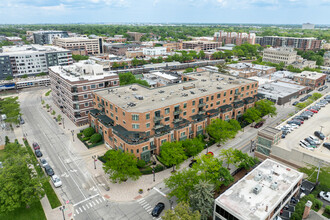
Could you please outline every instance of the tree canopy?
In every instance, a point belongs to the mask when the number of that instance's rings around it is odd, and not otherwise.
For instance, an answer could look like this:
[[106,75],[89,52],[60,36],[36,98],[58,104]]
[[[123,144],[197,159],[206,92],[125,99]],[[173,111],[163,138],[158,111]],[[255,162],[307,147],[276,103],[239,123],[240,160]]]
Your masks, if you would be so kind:
[[261,113],[262,116],[268,115],[272,117],[277,115],[275,104],[272,101],[264,99],[262,100],[257,101],[255,105],[257,110]]
[[20,105],[18,101],[18,97],[6,97],[8,98],[0,99],[0,114],[6,114],[7,118],[5,121],[11,123],[19,124],[20,120],[19,121],[19,116],[21,116],[20,109]]
[[210,136],[211,137],[217,142],[221,143],[225,143],[228,140],[232,138],[234,138],[237,133],[241,128],[239,124],[236,120],[225,121],[220,119],[215,119],[211,121],[210,125],[206,127],[206,130]]
[[214,189],[213,185],[206,181],[200,180],[198,184],[197,184],[193,187],[193,191],[191,191],[189,197],[190,201],[189,203],[193,210],[198,211],[200,212],[202,220],[206,220],[209,218],[208,217],[212,216],[213,211],[214,199],[213,193]]
[[245,113],[242,115],[244,116],[242,116],[245,121],[249,123],[249,124],[259,120],[261,117],[261,113],[254,107],[247,109]]
[[193,156],[193,157],[199,154],[204,148],[204,144],[203,142],[200,138],[196,137],[193,139],[187,139],[182,142],[182,145],[184,149],[186,155],[189,157]]
[[162,216],[162,220],[200,220],[201,218],[201,216],[199,212],[197,211],[192,211],[188,204],[180,202],[173,210],[170,209],[165,212],[164,216]]
[[187,158],[186,156],[181,142],[165,142],[161,147],[160,156],[163,163],[167,166],[173,166],[173,171],[176,165],[177,166],[181,163]]
[[146,80],[136,79],[135,76],[130,72],[126,72],[128,73],[123,73],[119,74],[120,85],[122,86],[124,85],[128,85],[136,83],[144,86],[149,87],[149,85]]
[[141,175],[141,173],[137,167],[137,159],[134,154],[129,153],[120,151],[121,150],[108,150],[104,156],[104,158],[106,162],[104,163],[103,168],[106,173],[110,175],[110,180],[113,182],[118,182],[120,183],[127,180],[129,177],[133,180],[138,180]]

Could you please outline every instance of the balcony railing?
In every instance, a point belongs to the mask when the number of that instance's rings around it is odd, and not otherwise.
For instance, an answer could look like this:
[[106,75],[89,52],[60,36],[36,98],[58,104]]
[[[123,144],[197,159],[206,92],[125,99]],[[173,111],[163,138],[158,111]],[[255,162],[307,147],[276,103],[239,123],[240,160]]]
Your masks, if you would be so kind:
[[198,107],[202,107],[206,105],[206,103],[199,103]]
[[154,121],[159,121],[163,119],[164,117],[161,115],[157,115],[159,116],[154,116],[154,120],[153,118]]
[[154,125],[154,129],[158,129],[164,127],[164,125],[162,124],[156,124],[158,125]]
[[173,114],[176,115],[180,114],[182,111],[181,109],[177,109],[175,110],[174,110]]
[[181,118],[174,119],[173,122],[174,123],[175,123],[179,122],[183,120],[183,118],[179,117]]
[[153,150],[157,148],[155,145],[150,145],[150,150]]
[[201,110],[203,111],[199,111],[198,114],[201,114],[199,115],[204,114],[205,114],[205,110]]

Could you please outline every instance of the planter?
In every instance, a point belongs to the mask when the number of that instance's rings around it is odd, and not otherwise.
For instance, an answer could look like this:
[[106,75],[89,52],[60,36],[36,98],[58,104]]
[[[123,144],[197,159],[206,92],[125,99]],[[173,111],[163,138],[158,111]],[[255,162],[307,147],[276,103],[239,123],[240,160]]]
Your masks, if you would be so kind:
[[141,194],[143,193],[143,189],[139,189],[138,193],[139,191],[139,194]]

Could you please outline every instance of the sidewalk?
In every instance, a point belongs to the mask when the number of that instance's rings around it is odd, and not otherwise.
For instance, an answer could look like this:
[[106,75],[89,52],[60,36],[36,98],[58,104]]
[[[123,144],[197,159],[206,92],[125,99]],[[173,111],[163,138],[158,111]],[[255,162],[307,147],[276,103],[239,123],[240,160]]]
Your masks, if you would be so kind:
[[60,211],[60,207],[63,208],[61,206],[59,207],[54,209],[51,208],[49,201],[46,195],[40,200],[40,201],[47,219],[48,220],[56,220],[63,219],[63,214],[66,216],[65,217],[65,219],[73,219],[73,214],[72,216],[73,211],[73,207],[72,204],[67,204],[65,205],[64,214],[61,209]]

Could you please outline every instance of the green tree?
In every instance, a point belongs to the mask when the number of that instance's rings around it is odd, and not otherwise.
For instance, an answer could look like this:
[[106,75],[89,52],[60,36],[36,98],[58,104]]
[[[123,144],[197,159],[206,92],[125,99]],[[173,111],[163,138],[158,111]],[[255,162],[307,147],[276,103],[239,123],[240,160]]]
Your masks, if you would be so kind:
[[183,141],[182,140],[182,145],[184,149],[185,153],[188,157],[193,157],[199,154],[204,148],[204,144],[202,140],[200,138],[196,137],[193,139],[187,139]]
[[91,136],[89,141],[94,144],[100,142],[102,139],[102,135],[98,133],[96,133]]
[[235,137],[237,130],[238,129],[228,122],[220,119],[215,119],[211,121],[210,125],[206,127],[206,130],[211,138],[212,138],[217,142],[219,142],[219,144],[224,143],[228,140]]
[[58,123],[59,122],[62,120],[62,116],[59,114],[56,119]]
[[126,181],[129,177],[133,180],[138,180],[141,175],[141,173],[137,167],[137,159],[134,154],[129,153],[120,151],[121,150],[109,150],[104,156],[104,157],[106,161],[103,166],[104,171],[110,176],[110,180],[113,182],[117,182],[121,183],[122,181]]
[[175,196],[178,200],[179,201],[183,201],[188,202],[189,198],[189,192],[193,190],[194,185],[198,184],[199,182],[198,170],[196,169],[190,169],[186,170],[183,170],[179,172],[177,172],[173,174],[167,179],[165,179],[165,183],[168,188],[172,190],[169,194],[170,198],[171,197]]
[[40,200],[45,194],[41,184],[45,179],[38,176],[35,171],[31,169],[29,165],[32,164],[31,158],[27,153],[25,148],[23,148],[17,143],[12,143],[7,145],[6,144],[5,159],[3,162],[3,166],[0,173],[0,213],[5,213],[10,212],[20,207],[26,206],[27,207],[33,203]]
[[6,97],[8,98],[0,99],[0,114],[5,114],[7,117],[6,122],[11,123],[19,124],[20,123],[19,116],[21,116],[20,109],[20,105],[18,101],[18,97]]
[[322,94],[320,93],[313,93],[311,97],[308,98],[311,99],[313,101],[315,101],[322,97]]
[[84,136],[87,137],[91,137],[95,132],[94,128],[90,127],[86,128],[83,130],[83,132]]
[[120,85],[122,86],[125,85],[129,85],[135,83],[137,83],[141,85],[149,87],[149,85],[146,80],[136,79],[135,76],[130,72],[125,73],[119,74]]
[[89,56],[77,55],[72,54],[72,58],[76,61],[79,62],[77,61],[84,60],[88,60],[89,58]]
[[186,69],[185,69],[184,73],[189,73],[194,71],[194,69],[192,68],[188,68]]
[[198,211],[200,212],[202,220],[206,220],[209,218],[208,217],[212,216],[213,211],[214,199],[213,193],[214,189],[214,185],[206,181],[200,180],[198,184],[194,185],[193,189],[194,190],[190,192],[189,199],[189,203],[193,210]]
[[215,66],[218,68],[218,72],[226,74],[229,74],[228,68],[226,64],[219,64]]
[[13,80],[13,77],[11,76],[9,76],[4,79],[6,80]]
[[243,117],[244,120],[250,124],[254,122],[259,120],[261,118],[261,114],[257,109],[253,107],[254,108],[251,108],[247,109],[245,113],[244,113],[242,117]]
[[56,113],[54,109],[51,114],[51,115],[55,115]]
[[234,150],[233,148],[230,148],[226,149],[221,149],[220,154],[219,153],[220,158],[224,160],[225,161],[227,165],[227,169],[228,169],[230,164],[233,164],[234,165],[237,160],[235,153],[234,155]]
[[200,50],[198,54],[198,58],[200,59],[204,59],[205,57],[206,56],[204,51],[202,50]]
[[265,100],[260,100],[256,102],[256,108],[261,114],[261,116],[270,115],[272,117],[277,115],[275,104],[272,101],[268,100],[263,99]]
[[29,75],[25,74],[20,78],[28,78],[28,76]]
[[161,147],[160,156],[163,163],[167,166],[173,166],[173,171],[175,170],[175,166],[177,166],[178,167],[180,163],[181,163],[187,158],[186,156],[181,142],[165,142]]
[[200,212],[196,211],[193,212],[190,208],[187,203],[180,202],[175,208],[176,209],[172,210],[170,209],[165,212],[164,216],[162,216],[162,220],[200,220],[201,218]]
[[243,152],[237,149],[236,148],[233,152],[234,161],[234,165],[239,168],[243,168],[247,170],[248,170],[254,166],[259,160],[256,158],[250,157],[247,153],[243,153]]
[[305,108],[307,106],[305,102],[300,102],[302,103],[299,103],[295,106],[297,110],[301,110]]

